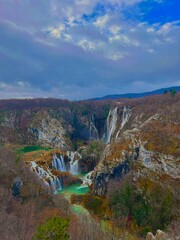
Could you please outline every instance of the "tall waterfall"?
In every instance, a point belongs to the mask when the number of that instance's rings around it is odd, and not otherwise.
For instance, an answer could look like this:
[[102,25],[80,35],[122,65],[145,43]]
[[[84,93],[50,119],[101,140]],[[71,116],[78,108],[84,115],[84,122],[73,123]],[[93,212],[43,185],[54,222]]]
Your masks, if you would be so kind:
[[125,106],[124,105],[123,110],[122,118],[121,129],[122,129],[129,119],[132,113],[130,108]]
[[132,113],[131,109],[129,108],[131,107],[124,106],[123,108],[122,119],[121,126],[119,130],[116,135],[116,139],[117,139],[120,132],[120,131],[128,121]]
[[53,158],[52,164],[52,168],[53,168],[62,172],[63,172],[67,171],[66,166],[64,161],[64,157],[62,156],[61,155],[58,159],[57,155],[54,155]]
[[117,112],[118,108],[117,107],[115,108],[111,110],[110,110],[109,114],[107,118],[106,127],[105,139],[105,143],[109,143],[114,132],[115,132],[116,128],[116,127],[118,116]]
[[97,140],[99,139],[99,136],[98,131],[95,125],[95,121],[94,116],[92,116],[90,122],[90,127],[89,125],[90,131],[90,138]]

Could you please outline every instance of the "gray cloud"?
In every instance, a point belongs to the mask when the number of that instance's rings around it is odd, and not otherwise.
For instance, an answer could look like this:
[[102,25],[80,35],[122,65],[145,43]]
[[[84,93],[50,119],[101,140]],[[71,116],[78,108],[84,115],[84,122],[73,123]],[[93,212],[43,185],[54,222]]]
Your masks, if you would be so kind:
[[60,1],[52,0],[47,2],[42,0],[38,1],[33,0],[19,1],[19,7],[17,11],[14,5],[16,1],[1,0],[0,21],[0,98],[45,97],[55,97],[73,99],[82,99],[114,93],[134,92],[143,91],[174,85],[180,85],[180,71],[179,66],[180,58],[177,53],[180,51],[179,38],[180,40],[180,29],[179,22],[173,22],[163,25],[158,23],[151,25],[147,23],[133,22],[122,17],[121,12],[119,15],[119,7],[127,5],[131,5],[141,1],[135,0],[124,1],[108,0],[104,1],[104,3],[118,4],[118,8],[114,10],[113,14],[108,10],[102,16],[98,16],[90,21],[85,21],[82,17],[83,14],[91,14],[96,4],[102,1],[83,1],[79,0],[69,1]]

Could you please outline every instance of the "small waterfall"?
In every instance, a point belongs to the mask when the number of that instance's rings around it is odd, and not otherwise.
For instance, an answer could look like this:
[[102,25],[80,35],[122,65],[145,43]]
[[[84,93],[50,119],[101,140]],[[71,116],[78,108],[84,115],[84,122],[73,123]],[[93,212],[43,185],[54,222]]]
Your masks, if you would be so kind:
[[97,140],[99,139],[99,136],[98,131],[96,127],[94,122],[95,122],[94,116],[93,115],[90,121],[90,138]]
[[116,135],[116,139],[117,139],[120,132],[120,131],[128,121],[132,113],[131,109],[129,108],[131,107],[124,106],[123,109],[122,119],[121,126],[119,130]]
[[[60,179],[58,177],[52,176],[52,174],[48,168],[46,172],[42,167],[39,167],[33,160],[31,163],[31,169],[43,180],[45,184],[49,186],[52,190],[54,192],[58,190],[61,190],[62,188]],[[49,182],[46,180],[49,179]]]
[[78,189],[90,186],[92,183],[92,174],[95,172],[93,171],[92,171],[88,173],[83,177],[81,178],[83,182],[79,188],[78,186]]
[[57,177],[52,178],[51,176],[49,186],[50,186],[53,192],[55,192],[62,189],[62,187],[60,179]]
[[55,155],[54,154],[52,164],[52,168],[53,168],[62,172],[63,172],[67,171],[66,166],[64,161],[64,157],[62,156],[59,157],[59,158]]
[[78,169],[79,171],[78,160],[75,161],[73,162],[74,161],[70,162],[70,173],[74,175],[77,175],[79,173]]
[[118,116],[117,112],[118,108],[117,107],[115,108],[111,110],[110,110],[109,114],[107,118],[106,127],[105,139],[105,143],[108,144],[110,141],[112,136],[116,129],[117,120]]
[[69,172],[74,175],[77,175],[79,172],[79,161],[76,159],[75,161],[75,157],[79,159],[80,158],[81,158],[80,154],[77,152],[72,152],[68,151],[67,154],[70,159]]
[[62,188],[60,180],[57,176],[54,181],[55,181],[56,190],[61,190]]

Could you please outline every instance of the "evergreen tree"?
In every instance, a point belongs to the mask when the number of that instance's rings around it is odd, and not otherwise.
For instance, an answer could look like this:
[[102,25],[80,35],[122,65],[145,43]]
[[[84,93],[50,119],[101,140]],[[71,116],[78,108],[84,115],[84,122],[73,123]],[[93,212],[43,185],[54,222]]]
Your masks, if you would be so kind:
[[172,89],[170,90],[171,94],[172,97],[176,95],[176,90],[174,89]]

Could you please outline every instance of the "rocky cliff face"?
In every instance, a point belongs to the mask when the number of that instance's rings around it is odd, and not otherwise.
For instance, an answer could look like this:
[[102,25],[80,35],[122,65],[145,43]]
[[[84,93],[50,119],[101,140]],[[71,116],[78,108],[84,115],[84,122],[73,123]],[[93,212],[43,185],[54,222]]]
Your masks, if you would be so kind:
[[106,195],[111,181],[117,182],[124,178],[127,174],[131,176],[133,182],[137,187],[141,188],[144,180],[144,183],[147,179],[155,184],[158,183],[166,187],[168,186],[173,193],[176,199],[179,199],[180,194],[179,189],[180,169],[179,164],[180,148],[179,150],[180,143],[179,138],[180,130],[179,123],[179,110],[175,101],[174,103],[172,98],[170,103],[166,105],[161,101],[157,103],[160,106],[152,106],[153,102],[145,102],[142,110],[142,105],[136,106],[129,108],[125,123],[122,119],[125,119],[122,113],[117,111],[118,107],[114,112],[115,116],[113,122],[116,122],[117,127],[109,128],[113,129],[110,142],[106,147],[100,161],[96,167],[94,173],[93,185],[94,193],[98,195]]
[[[68,103],[64,107],[60,102],[60,106],[56,107],[53,106],[49,107],[39,107],[32,105],[31,108],[27,105],[26,109],[21,109],[21,104],[18,110],[16,109],[10,109],[10,106],[4,108],[6,109],[0,109],[0,142],[3,143],[29,144],[33,144],[53,147],[57,147],[61,149],[72,150],[78,141],[88,141],[101,139],[104,132],[104,128],[106,120],[106,114],[108,107],[104,104],[94,107],[91,101],[89,104],[73,103],[72,104]],[[30,104],[35,104],[34,102]]]
[[102,155],[95,159],[94,165],[93,158],[89,157],[91,153],[86,154],[81,164],[81,169],[92,170],[95,166],[94,173],[93,188],[95,193],[99,195],[107,194],[109,182],[119,180],[129,173],[131,174],[133,180],[137,185],[141,183],[143,179],[148,178],[155,182],[161,182],[172,186],[173,193],[178,196],[179,162],[179,148],[180,144],[179,139],[180,132],[179,121],[180,112],[179,112],[180,98],[178,94],[174,97],[168,96],[156,96],[142,99],[105,102],[66,102],[58,102],[54,100],[43,100],[39,101],[31,100],[27,100],[24,108],[23,102],[19,100],[11,105],[9,101],[1,103],[2,108],[0,112],[0,143],[34,144],[47,146],[67,150],[72,150],[78,145],[78,141],[85,142],[95,140],[103,141],[106,145],[105,149]]

